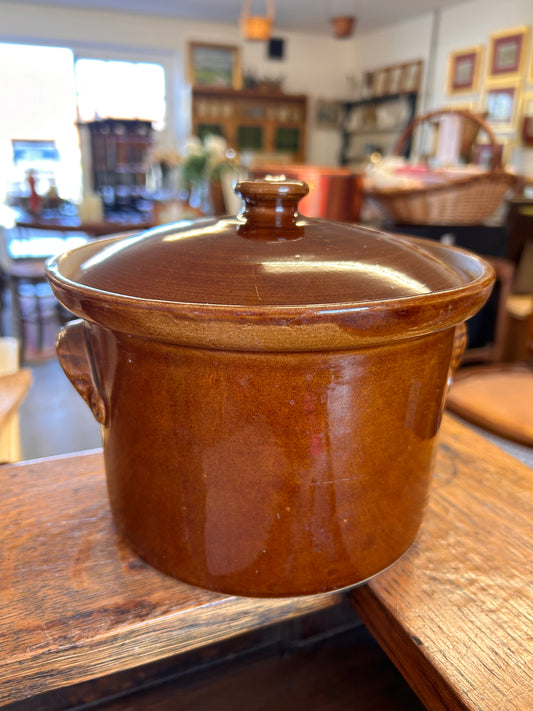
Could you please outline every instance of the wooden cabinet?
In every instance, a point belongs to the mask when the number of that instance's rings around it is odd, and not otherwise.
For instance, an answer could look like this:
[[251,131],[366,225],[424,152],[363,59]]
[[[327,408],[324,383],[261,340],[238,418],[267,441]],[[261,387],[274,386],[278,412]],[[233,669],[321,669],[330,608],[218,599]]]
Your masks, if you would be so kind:
[[[415,115],[416,105],[418,94],[414,92],[383,96],[344,103],[342,107],[342,133],[341,164],[345,166],[355,166],[366,160],[371,153],[378,152],[384,155],[391,155],[402,130],[409,124]],[[410,150],[410,141],[404,146],[404,155],[408,157]]]
[[145,193],[147,172],[149,165],[149,153],[153,139],[152,122],[136,120],[102,119],[80,125],[80,131],[84,131],[90,155],[90,173],[92,181],[92,190],[102,195],[106,204],[114,203],[115,207],[130,204]]
[[273,91],[251,90],[234,91],[230,89],[214,88],[194,88],[192,99],[192,132],[201,138],[209,134],[222,135],[230,146],[240,152],[249,152],[266,155],[270,160],[279,157],[285,161],[298,162],[305,161],[306,141],[307,97],[303,95],[291,95]]

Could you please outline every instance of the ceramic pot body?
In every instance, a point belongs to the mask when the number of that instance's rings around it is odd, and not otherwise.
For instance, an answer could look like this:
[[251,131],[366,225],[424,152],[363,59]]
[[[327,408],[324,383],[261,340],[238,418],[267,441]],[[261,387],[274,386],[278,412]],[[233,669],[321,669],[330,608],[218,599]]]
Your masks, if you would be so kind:
[[140,236],[105,239],[62,255],[48,264],[50,282],[62,305],[84,319],[69,323],[58,338],[57,351],[63,368],[102,426],[109,497],[117,525],[135,550],[154,567],[185,582],[226,593],[254,596],[281,596],[313,594],[358,584],[392,564],[411,546],[420,527],[428,494],[440,418],[452,360],[460,358],[457,330],[486,301],[494,277],[491,268],[473,255],[436,243],[398,238],[369,229],[301,218],[295,204],[308,190],[300,181],[250,182],[240,185],[247,209],[239,217],[157,229]]
[[[332,353],[243,353],[187,348],[114,334],[98,326],[84,326],[89,344],[84,371],[95,370],[96,384],[88,400],[101,398],[106,412],[103,436],[109,495],[116,522],[135,550],[155,567],[183,581],[219,591],[244,595],[277,596],[317,593],[361,582],[394,562],[411,545],[419,529],[429,489],[433,457],[453,343],[453,329],[394,345]],[[60,341],[59,353],[66,370],[72,372]]]

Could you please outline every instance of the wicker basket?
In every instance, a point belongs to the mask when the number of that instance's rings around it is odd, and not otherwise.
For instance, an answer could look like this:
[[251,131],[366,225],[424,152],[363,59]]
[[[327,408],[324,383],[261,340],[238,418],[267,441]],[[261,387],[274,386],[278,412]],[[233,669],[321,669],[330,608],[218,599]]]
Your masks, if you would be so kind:
[[485,172],[451,179],[441,183],[413,189],[392,188],[368,190],[365,194],[389,219],[398,224],[435,225],[463,225],[478,224],[495,212],[509,189],[516,185],[518,177],[502,168],[501,157],[496,149],[498,145],[493,131],[483,118],[476,114],[466,110],[445,109],[428,113],[415,118],[404,131],[398,140],[394,151],[395,155],[401,155],[405,144],[411,135],[415,127],[421,123],[446,114],[456,114],[471,120],[475,120],[487,135],[492,148],[492,161],[489,169]]

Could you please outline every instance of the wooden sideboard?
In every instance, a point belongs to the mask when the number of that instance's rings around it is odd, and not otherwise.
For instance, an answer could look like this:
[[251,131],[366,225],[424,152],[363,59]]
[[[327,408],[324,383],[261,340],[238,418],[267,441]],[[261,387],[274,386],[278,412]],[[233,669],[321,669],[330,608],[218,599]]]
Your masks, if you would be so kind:
[[400,561],[365,585],[337,593],[292,599],[251,599],[220,595],[184,585],[151,569],[132,553],[115,531],[107,502],[101,451],[2,466],[2,496],[0,500],[0,554],[2,558],[0,637],[0,705],[12,704],[76,684],[197,650],[280,621],[335,607],[349,599],[365,623],[429,710],[530,711],[533,707],[533,627],[531,618],[533,581],[533,471],[448,415],[444,416],[433,488],[425,521],[416,543]]
[[193,133],[201,138],[209,134],[222,135],[231,147],[238,151],[266,155],[272,159],[279,155],[287,162],[305,162],[306,155],[307,99],[305,95],[286,94],[280,91],[269,91],[246,89],[238,91],[222,88],[202,88],[198,87],[193,89],[192,100],[192,123]]

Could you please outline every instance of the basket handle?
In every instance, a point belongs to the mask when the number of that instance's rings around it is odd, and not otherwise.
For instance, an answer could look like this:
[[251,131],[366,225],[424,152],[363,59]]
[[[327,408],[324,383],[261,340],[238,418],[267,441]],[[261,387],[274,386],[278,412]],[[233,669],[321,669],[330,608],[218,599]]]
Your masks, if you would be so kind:
[[[266,8],[267,12],[266,17],[274,22],[275,16],[275,7],[274,0],[266,0]],[[248,18],[251,4],[251,0],[244,0],[243,5],[241,18]]]
[[413,132],[417,125],[443,115],[454,114],[458,115],[464,118],[471,119],[477,122],[482,130],[487,134],[492,150],[491,164],[490,167],[493,171],[501,170],[501,155],[499,155],[497,150],[498,144],[496,137],[489,124],[479,115],[466,109],[440,109],[415,117],[404,130],[398,139],[392,153],[397,156],[402,155],[405,144]]

